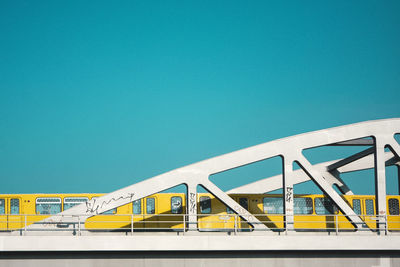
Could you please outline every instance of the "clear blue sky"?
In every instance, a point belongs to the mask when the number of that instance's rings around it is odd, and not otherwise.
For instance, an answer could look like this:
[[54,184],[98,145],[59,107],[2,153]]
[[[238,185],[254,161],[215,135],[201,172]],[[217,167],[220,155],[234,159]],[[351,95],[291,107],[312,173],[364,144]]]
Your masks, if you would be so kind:
[[[284,1],[85,1],[0,1],[0,167],[1,193],[66,192],[109,192],[175,168],[249,146],[300,133],[367,120],[395,117],[400,117],[400,1]],[[245,173],[240,171],[225,179],[216,179],[221,188],[228,189],[253,180],[253,174],[265,175],[264,169]],[[355,192],[372,193],[372,186],[366,187],[362,174],[349,179],[349,183],[360,187]],[[390,191],[394,188],[394,178],[391,178]],[[371,172],[365,174],[372,183]]]

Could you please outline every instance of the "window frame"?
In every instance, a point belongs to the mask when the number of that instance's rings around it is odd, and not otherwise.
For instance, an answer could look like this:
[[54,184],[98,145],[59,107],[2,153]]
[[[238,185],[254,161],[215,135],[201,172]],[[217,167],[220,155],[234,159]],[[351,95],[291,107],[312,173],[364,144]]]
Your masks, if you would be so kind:
[[[182,197],[180,196],[172,196],[170,199],[171,209],[171,213],[174,214],[182,214],[183,210],[183,208]],[[173,199],[180,199],[179,205],[180,203],[180,205],[178,209],[177,208],[175,213],[173,207]]]
[[[20,198],[10,198],[10,215],[19,215],[21,210],[21,203]],[[18,203],[18,211],[16,214],[13,210],[13,201],[17,201]]]
[[[89,198],[87,197],[64,197],[63,200],[63,211],[67,210],[83,203],[85,203],[89,201]],[[87,200],[83,202],[79,202],[69,201],[69,199],[74,199]],[[71,207],[67,209],[65,209],[65,204],[76,204]]]
[[248,211],[249,209],[249,199],[246,197],[239,197],[239,205],[243,208]]
[[[151,215],[157,214],[156,213],[156,201],[155,197],[148,197],[150,198],[146,198],[146,214]],[[148,202],[151,198],[153,201],[153,208],[152,213],[149,213],[149,209]]]
[[[389,198],[388,201],[388,207],[389,215],[400,215],[399,203],[399,199],[395,198]],[[394,214],[393,212],[392,214],[393,208],[390,207],[390,202],[392,201],[397,202],[397,207],[394,206],[394,210],[395,209],[397,208],[397,210]]]
[[[318,215],[324,216],[324,215],[328,216],[330,215],[334,215],[338,214],[338,209],[336,205],[330,198],[326,197],[315,197],[314,200],[314,206],[315,214]],[[321,199],[322,207],[323,207],[325,211],[329,211],[324,204],[326,200],[332,204],[332,209],[333,213],[318,213],[317,210],[317,199]]]
[[[355,199],[352,199],[352,206],[353,210],[355,213],[355,214],[359,216],[363,214],[362,210],[361,201],[362,203],[361,199],[357,198],[353,198]],[[357,211],[356,209],[357,207]],[[356,203],[358,204],[355,204]]]
[[[212,210],[211,197],[207,196],[200,196],[199,199],[199,205],[200,213],[203,214],[211,214],[212,212]],[[209,203],[209,207],[206,209],[209,209],[209,212],[205,212],[202,205],[206,205],[201,203]]]
[[[139,200],[132,201],[132,214],[134,215],[138,215],[142,214],[142,203],[141,199],[137,199]],[[139,203],[139,211],[137,214],[135,211],[134,206],[135,208],[135,203]]]
[[[283,198],[281,197],[264,197],[263,200],[263,212],[267,214],[276,215],[280,215],[284,214],[283,203]],[[271,200],[275,200],[274,202],[270,202],[268,203],[273,204],[273,206],[268,207],[266,204],[266,199]],[[274,211],[272,212],[269,211],[268,208],[274,208]],[[277,203],[281,205],[276,205],[273,203]]]
[[[313,201],[311,197],[294,197],[293,210],[293,214],[296,215],[308,215],[313,214],[314,210],[313,203]],[[301,212],[296,212],[296,201],[300,201],[298,200],[304,200],[305,206],[306,207],[299,207],[299,208]],[[308,212],[306,213],[303,212],[304,209]],[[308,205],[309,204],[311,205]]]
[[[374,216],[376,214],[375,209],[375,204],[373,199],[365,199],[365,215],[370,216]],[[370,208],[371,206],[372,208],[373,213],[371,215],[368,211],[368,208]],[[372,201],[372,205],[369,207],[368,206],[370,205],[366,203],[368,203],[369,202],[371,203]]]
[[6,215],[6,199],[4,198],[0,198],[0,204],[3,204],[1,205],[0,206],[1,207],[3,207],[4,208],[2,214],[0,211],[0,215]]
[[[35,210],[36,214],[43,215],[51,215],[56,214],[62,211],[62,201],[61,197],[37,197],[35,200]],[[52,204],[58,204],[60,208],[59,209],[60,211],[56,213],[42,214],[44,213],[38,213],[38,204],[40,205],[47,204],[51,205]],[[45,199],[51,199],[55,200],[53,201],[44,202],[40,203],[40,200],[44,200]],[[54,201],[57,200],[59,201]]]

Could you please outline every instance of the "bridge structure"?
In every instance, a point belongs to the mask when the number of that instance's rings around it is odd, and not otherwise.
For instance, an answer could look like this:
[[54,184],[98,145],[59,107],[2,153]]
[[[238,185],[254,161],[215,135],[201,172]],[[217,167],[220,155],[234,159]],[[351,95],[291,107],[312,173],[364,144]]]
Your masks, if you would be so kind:
[[[237,266],[248,265],[267,266],[300,265],[316,266],[323,264],[330,266],[344,265],[361,266],[400,266],[400,229],[392,231],[388,228],[389,214],[387,204],[386,166],[396,166],[400,185],[400,146],[395,137],[400,131],[400,118],[364,122],[311,132],[275,140],[205,160],[164,173],[91,200],[18,230],[0,234],[1,261],[12,266],[30,260],[39,265],[52,264],[56,261],[74,262],[73,265],[97,264],[105,261],[114,266],[127,262],[141,266],[163,265],[180,266],[194,266],[230,264]],[[185,185],[187,189],[183,228],[175,233],[159,231],[140,233],[132,231],[120,232],[90,231],[85,228],[85,221],[93,216],[180,185]],[[353,231],[341,231],[337,227],[331,231],[295,231],[294,186],[311,180],[336,206],[353,227]],[[200,185],[231,210],[234,216],[251,225],[251,231],[238,231],[235,224],[233,231],[209,232],[199,231],[197,191]],[[375,172],[375,202],[374,227],[366,227],[365,219],[345,200],[344,196],[350,196],[354,193],[342,178],[341,174],[371,169]],[[275,157],[282,158],[282,174],[262,179],[230,190],[226,192],[210,180],[209,176]],[[283,224],[282,232],[272,229],[256,215],[241,206],[231,195],[238,194],[264,194],[282,188]],[[309,149],[332,146],[347,147],[351,146],[364,147],[361,151],[344,158],[312,164],[303,152]],[[61,232],[56,228],[63,224],[74,227]]]

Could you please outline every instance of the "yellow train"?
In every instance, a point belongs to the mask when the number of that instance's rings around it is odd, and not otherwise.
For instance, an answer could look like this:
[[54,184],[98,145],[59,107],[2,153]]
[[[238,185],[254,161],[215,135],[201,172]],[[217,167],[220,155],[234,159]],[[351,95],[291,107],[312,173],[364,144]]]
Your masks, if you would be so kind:
[[[109,230],[130,231],[157,230],[161,231],[168,230],[182,231],[187,229],[186,198],[185,193],[158,193],[92,217],[85,221],[85,228],[89,230]],[[102,195],[103,194],[0,194],[0,231],[8,231],[22,229],[45,218]],[[294,195],[294,229],[299,230],[354,230],[354,226],[349,221],[326,196],[312,194],[308,195]],[[206,193],[197,193],[197,200],[198,207],[197,226],[199,231],[240,231],[251,230],[252,226],[235,214],[221,202],[210,194]],[[231,194],[230,196],[259,220],[270,228],[277,230],[284,229],[284,221],[282,195],[262,194]],[[364,223],[362,227],[368,229],[375,229],[377,220],[375,206],[375,197],[368,195],[353,195],[342,197],[362,219]],[[387,199],[387,228],[392,231],[400,230],[399,202],[400,196],[391,194]],[[57,227],[61,228],[70,226],[60,223]]]

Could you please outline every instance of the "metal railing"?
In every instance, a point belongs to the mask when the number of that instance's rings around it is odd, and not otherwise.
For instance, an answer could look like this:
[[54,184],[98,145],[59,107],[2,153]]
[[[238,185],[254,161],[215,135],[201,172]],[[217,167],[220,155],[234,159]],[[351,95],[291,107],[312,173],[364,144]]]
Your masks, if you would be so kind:
[[[346,216],[338,214],[326,215],[311,215],[307,214],[295,215],[293,223],[285,223],[285,216],[281,214],[255,214],[251,216],[232,214],[200,214],[196,215],[178,214],[140,215],[129,214],[99,215],[88,218],[86,222],[82,219],[86,215],[50,215],[52,220],[46,219],[49,215],[24,214],[20,215],[0,215],[0,234],[13,232],[22,235],[26,235],[31,232],[65,232],[80,236],[84,232],[98,233],[103,232],[121,232],[134,234],[136,232],[176,232],[184,234],[192,230],[202,232],[226,232],[236,234],[240,232],[274,232],[278,233],[303,232],[324,232],[338,234],[346,232],[366,232],[378,234],[400,233],[400,215],[361,215],[362,223],[354,224]],[[259,229],[252,227],[260,223],[265,225],[267,229]]]

